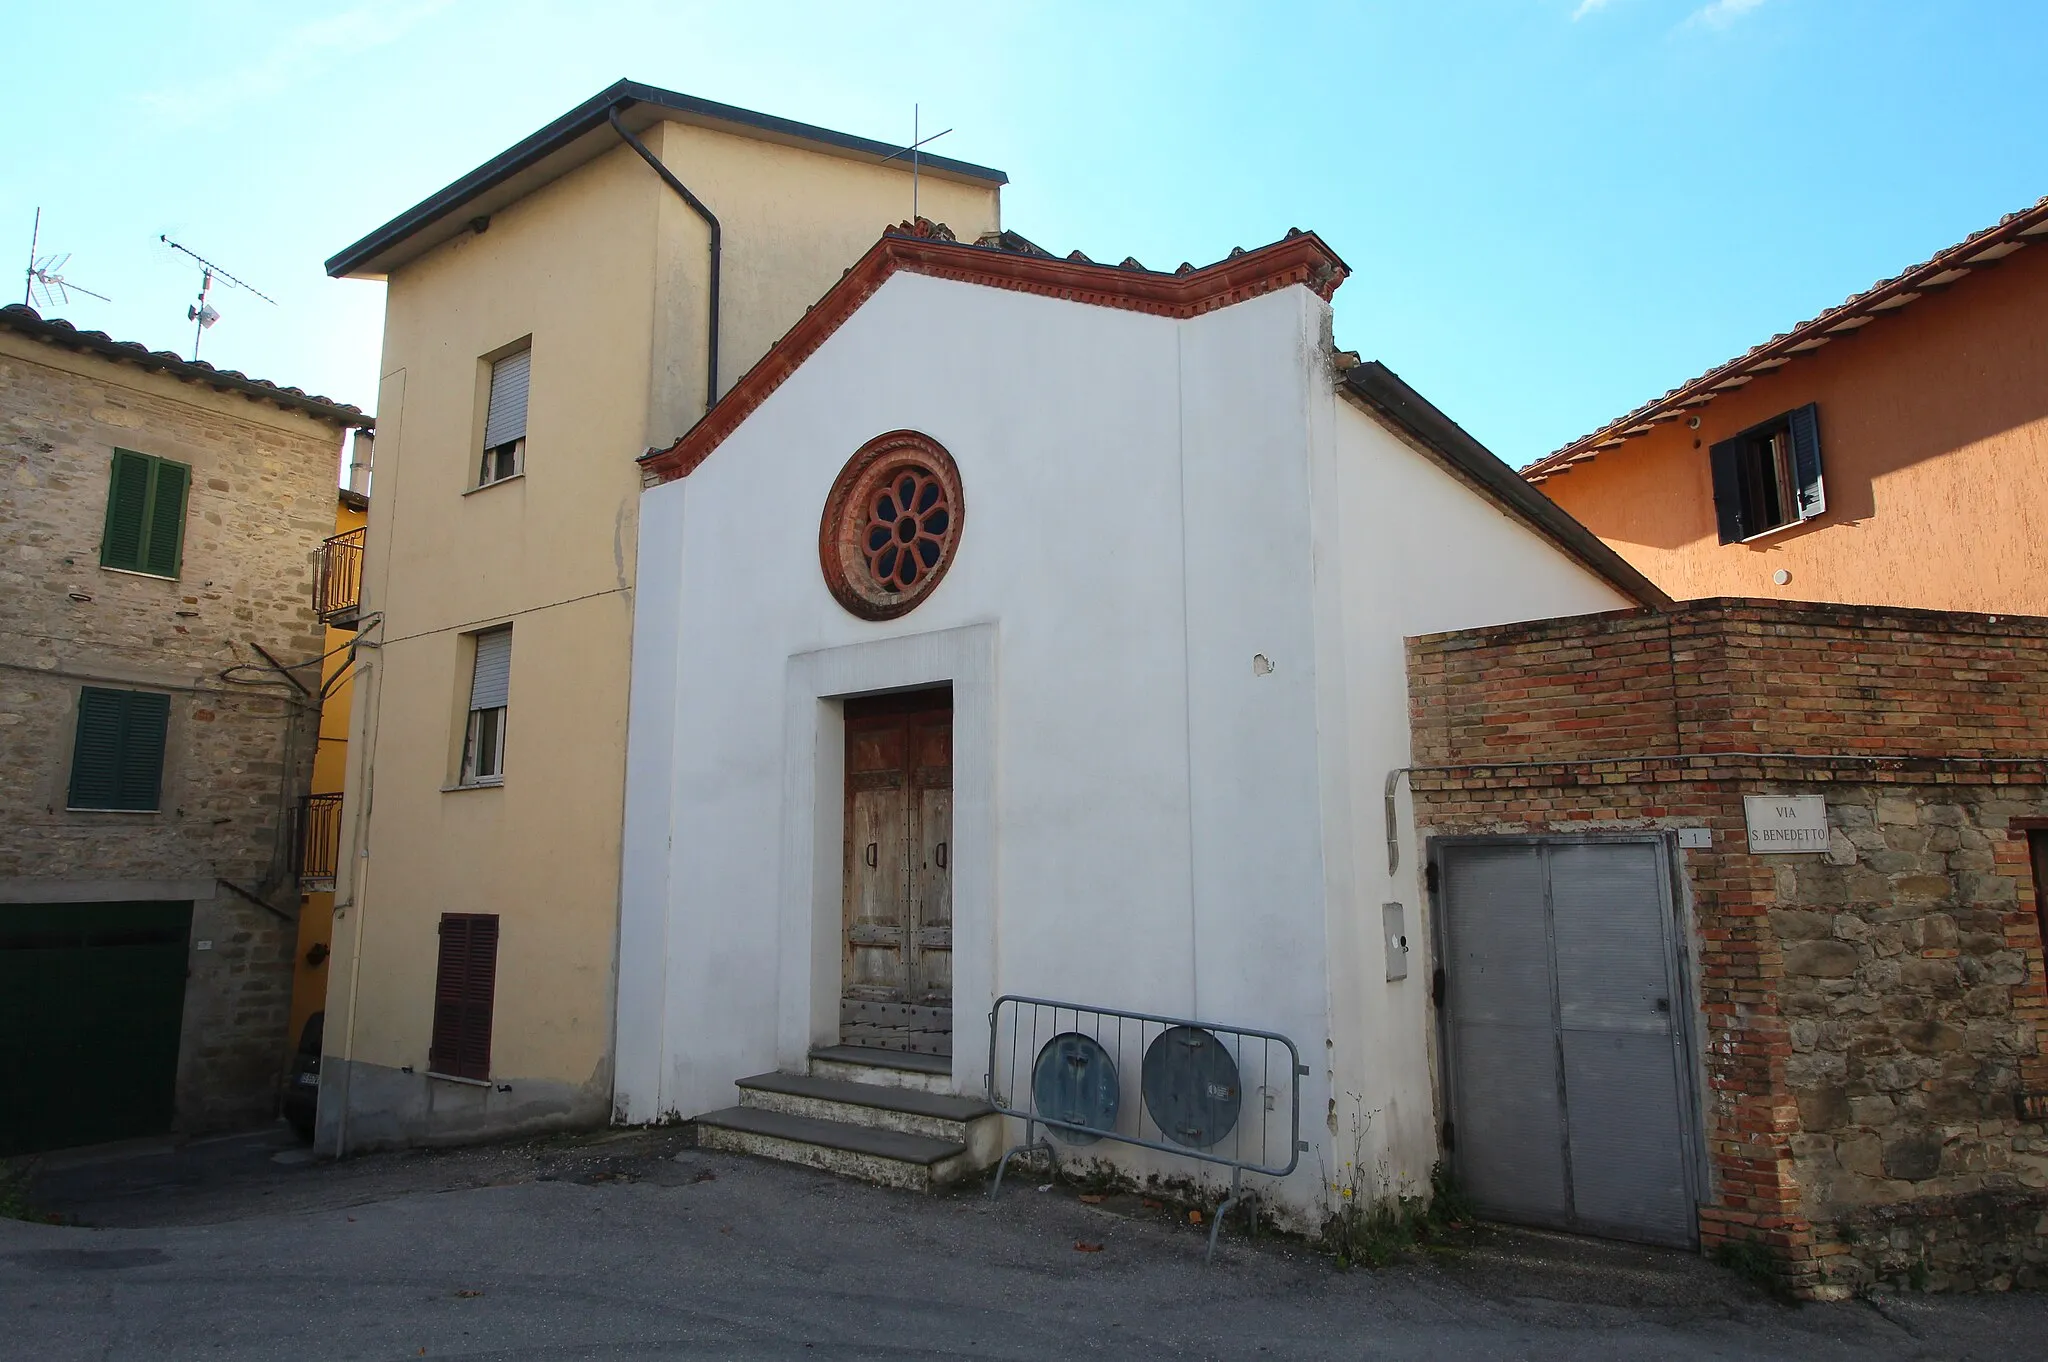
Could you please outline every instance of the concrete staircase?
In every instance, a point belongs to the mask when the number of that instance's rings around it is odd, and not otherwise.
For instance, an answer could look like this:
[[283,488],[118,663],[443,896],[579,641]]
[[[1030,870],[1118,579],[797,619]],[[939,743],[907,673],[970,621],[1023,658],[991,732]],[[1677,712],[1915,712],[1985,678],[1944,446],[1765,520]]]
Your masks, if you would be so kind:
[[979,1174],[1002,1155],[1002,1119],[981,1099],[952,1095],[950,1058],[838,1046],[813,1051],[804,1074],[768,1073],[739,1080],[740,1104],[696,1118],[700,1146],[800,1164],[883,1185],[927,1191]]

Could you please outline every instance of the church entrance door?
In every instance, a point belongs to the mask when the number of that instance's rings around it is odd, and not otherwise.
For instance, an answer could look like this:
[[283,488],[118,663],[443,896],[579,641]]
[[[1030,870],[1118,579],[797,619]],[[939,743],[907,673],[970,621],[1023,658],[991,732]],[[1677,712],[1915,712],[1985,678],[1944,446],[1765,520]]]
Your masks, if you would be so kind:
[[952,1036],[952,904],[951,900],[952,702],[950,687],[849,700],[845,707],[845,809],[843,974],[841,1041],[850,1045],[950,1056]]

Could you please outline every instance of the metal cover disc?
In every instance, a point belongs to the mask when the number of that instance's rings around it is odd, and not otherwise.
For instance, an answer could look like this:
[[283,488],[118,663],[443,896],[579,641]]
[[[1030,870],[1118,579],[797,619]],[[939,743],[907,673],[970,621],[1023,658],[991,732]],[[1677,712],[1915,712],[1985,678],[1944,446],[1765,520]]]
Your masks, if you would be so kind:
[[1241,1108],[1240,1072],[1234,1059],[1216,1035],[1199,1027],[1175,1026],[1161,1033],[1147,1048],[1142,1069],[1142,1093],[1149,1115],[1167,1139],[1189,1148],[1207,1148],[1220,1142],[1235,1128]]
[[1056,1035],[1041,1048],[1033,1067],[1033,1110],[1042,1118],[1090,1128],[1086,1130],[1070,1130],[1051,1125],[1047,1128],[1065,1143],[1092,1144],[1102,1138],[1097,1132],[1113,1132],[1120,1104],[1119,1082],[1114,1060],[1094,1038],[1076,1031]]

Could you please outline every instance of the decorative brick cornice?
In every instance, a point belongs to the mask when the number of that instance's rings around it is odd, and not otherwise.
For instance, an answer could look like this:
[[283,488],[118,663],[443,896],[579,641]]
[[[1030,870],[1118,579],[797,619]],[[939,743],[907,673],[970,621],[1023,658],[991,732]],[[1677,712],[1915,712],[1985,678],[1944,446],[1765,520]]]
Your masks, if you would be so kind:
[[1278,242],[1250,251],[1241,250],[1212,265],[1172,274],[1012,251],[995,246],[956,242],[944,228],[921,220],[891,229],[685,434],[669,447],[649,451],[639,461],[651,482],[666,482],[688,475],[819,348],[892,275],[900,271],[1167,317],[1189,318],[1298,284],[1328,301],[1350,270],[1315,233],[1294,231]]

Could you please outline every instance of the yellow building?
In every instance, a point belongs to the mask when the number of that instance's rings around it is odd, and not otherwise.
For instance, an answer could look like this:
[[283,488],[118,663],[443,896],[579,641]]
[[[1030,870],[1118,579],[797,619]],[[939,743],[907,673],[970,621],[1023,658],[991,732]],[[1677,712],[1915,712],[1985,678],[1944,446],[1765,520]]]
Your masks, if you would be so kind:
[[329,974],[318,1144],[333,1152],[604,1122],[612,1112],[612,1043],[627,701],[640,453],[678,437],[892,224],[918,213],[948,223],[963,240],[999,230],[1000,172],[899,148],[622,81],[330,259],[330,275],[387,282],[375,496],[370,510]]
[[[353,682],[351,646],[355,639],[368,498],[358,487],[339,490],[333,535],[322,544],[316,581],[316,604],[325,629],[320,696],[320,720],[309,795],[302,797],[298,821],[297,850],[301,897],[294,962],[288,1044],[297,1048],[310,1016],[325,1009],[328,959],[331,953],[333,894]],[[360,430],[355,437],[356,469],[367,475],[370,435]],[[366,476],[351,478],[366,485]]]

